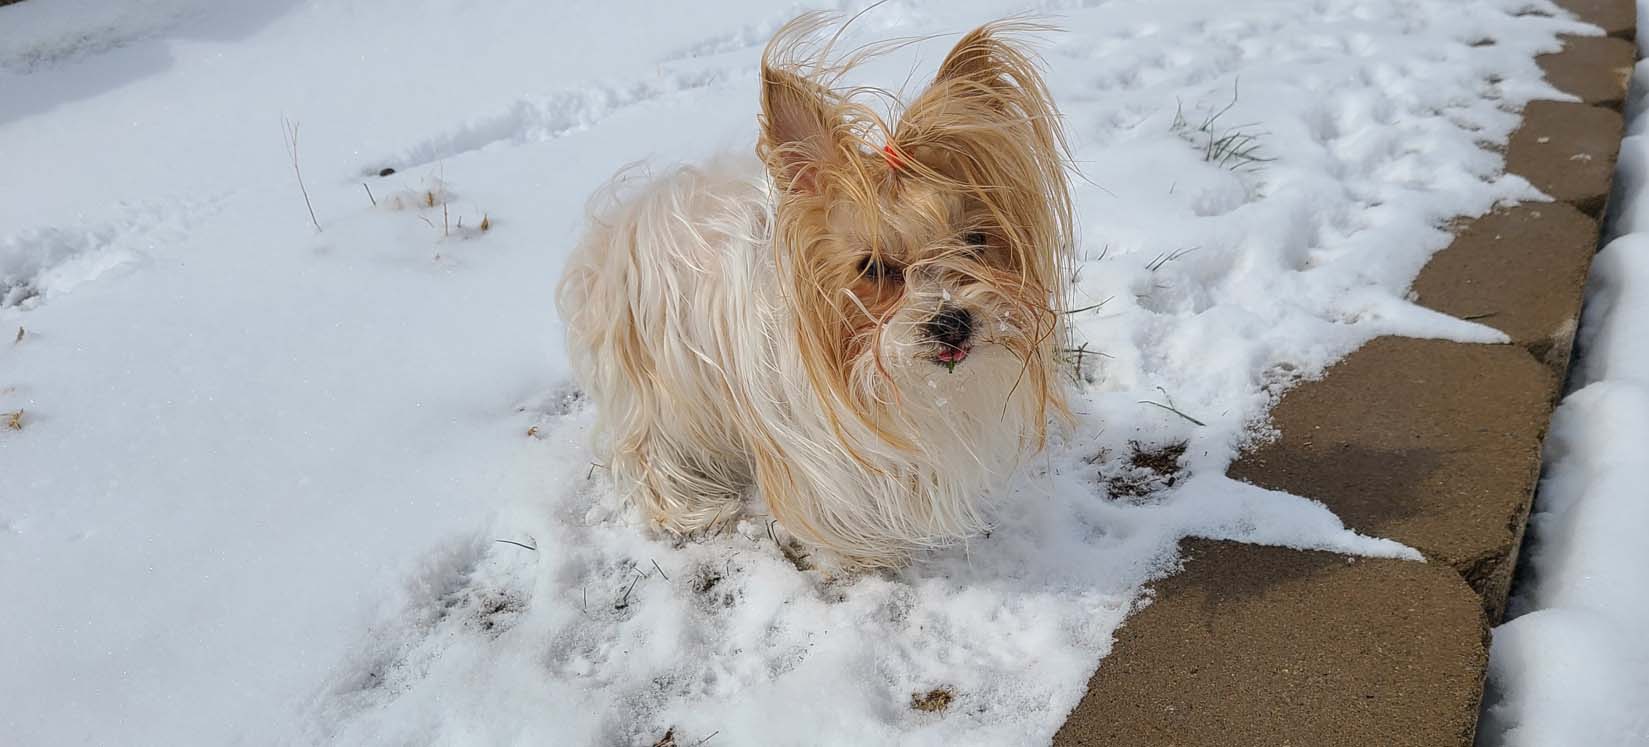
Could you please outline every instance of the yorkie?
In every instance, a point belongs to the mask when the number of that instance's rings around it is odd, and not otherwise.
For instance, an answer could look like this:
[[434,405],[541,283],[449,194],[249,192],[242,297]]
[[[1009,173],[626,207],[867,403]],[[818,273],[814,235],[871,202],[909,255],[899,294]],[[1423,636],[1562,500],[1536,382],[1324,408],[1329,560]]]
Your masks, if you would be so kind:
[[896,566],[920,549],[952,543],[987,528],[980,499],[1001,487],[1026,454],[1042,447],[1050,418],[1069,413],[1057,368],[1073,239],[1064,134],[1037,65],[1014,37],[1038,27],[1012,23],[989,24],[965,35],[941,64],[934,81],[889,124],[861,100],[868,90],[837,85],[858,58],[832,62],[819,38],[826,20],[808,15],[781,29],[762,55],[760,132],[753,155],[728,155],[672,170],[643,184],[619,177],[568,264],[557,295],[573,367],[597,409],[596,443],[614,481],[664,529],[679,535],[712,528],[737,516],[752,485],[783,528],[804,542],[834,552],[847,567]]

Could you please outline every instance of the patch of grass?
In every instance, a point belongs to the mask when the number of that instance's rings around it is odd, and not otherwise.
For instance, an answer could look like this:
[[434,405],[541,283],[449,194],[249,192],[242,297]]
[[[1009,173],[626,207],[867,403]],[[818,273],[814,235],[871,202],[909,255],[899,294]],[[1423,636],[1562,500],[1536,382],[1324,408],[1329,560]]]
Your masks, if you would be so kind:
[[1107,476],[1102,470],[1101,477],[1113,499],[1137,499],[1146,497],[1176,485],[1185,473],[1180,463],[1189,445],[1184,440],[1159,446],[1149,446],[1136,442],[1130,442],[1130,456],[1126,463]]
[[915,710],[932,713],[944,712],[951,705],[955,696],[953,691],[947,687],[939,687],[924,693],[913,693],[911,700],[911,708]]
[[1264,156],[1261,146],[1261,138],[1270,134],[1257,128],[1259,123],[1248,123],[1231,126],[1220,125],[1220,121],[1239,101],[1239,84],[1234,82],[1232,100],[1222,108],[1209,114],[1194,126],[1186,117],[1182,104],[1177,105],[1175,117],[1169,129],[1200,148],[1204,161],[1233,171],[1254,170],[1275,159]]
[[[424,178],[422,188],[389,193],[383,201],[376,200],[375,195],[366,183],[361,183],[374,207],[382,207],[393,211],[414,210],[421,212],[439,209],[441,213],[441,221],[438,226],[429,216],[417,215],[418,219],[440,233],[442,241],[453,238],[467,239],[476,238],[491,232],[495,225],[489,211],[481,210],[481,218],[466,227],[464,214],[453,212],[453,204],[457,197],[441,175],[433,174]],[[457,209],[466,210],[461,203]],[[468,209],[475,210],[475,205]]]

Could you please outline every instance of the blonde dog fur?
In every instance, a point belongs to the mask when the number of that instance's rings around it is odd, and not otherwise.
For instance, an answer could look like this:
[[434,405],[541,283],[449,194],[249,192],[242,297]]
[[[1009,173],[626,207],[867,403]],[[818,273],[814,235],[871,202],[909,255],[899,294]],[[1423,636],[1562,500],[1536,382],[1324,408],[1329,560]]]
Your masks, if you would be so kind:
[[1031,26],[995,23],[965,35],[942,63],[934,81],[890,125],[860,100],[868,89],[834,89],[853,61],[830,63],[822,18],[808,15],[779,31],[763,56],[760,132],[755,155],[728,155],[646,180],[618,177],[569,263],[557,295],[574,369],[597,408],[596,444],[612,478],[663,529],[681,535],[736,519],[752,485],[790,534],[855,566],[898,566],[916,550],[950,544],[986,528],[979,499],[999,488],[1026,454],[1042,445],[1049,418],[1066,410],[1057,368],[1072,238],[1064,143],[1056,112],[1031,57],[1010,39]]

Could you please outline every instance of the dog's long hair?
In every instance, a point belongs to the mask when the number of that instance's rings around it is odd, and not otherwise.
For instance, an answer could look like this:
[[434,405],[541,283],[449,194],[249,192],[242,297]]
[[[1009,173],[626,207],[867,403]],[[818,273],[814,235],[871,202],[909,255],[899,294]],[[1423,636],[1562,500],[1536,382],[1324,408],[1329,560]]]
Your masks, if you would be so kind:
[[985,26],[962,37],[930,84],[890,125],[864,99],[894,97],[871,88],[839,89],[840,78],[874,49],[832,59],[826,18],[812,14],[779,31],[763,56],[758,170],[733,157],[677,170],[630,193],[623,182],[600,208],[561,285],[558,297],[574,365],[599,409],[597,439],[618,484],[632,491],[659,524],[678,534],[711,527],[736,515],[741,489],[754,483],[787,531],[859,565],[897,565],[914,549],[953,542],[985,527],[976,499],[999,485],[1026,451],[1043,443],[1049,417],[1067,412],[1057,367],[1073,241],[1065,143],[1054,106],[1031,58],[1010,39],[1038,27],[1014,23]]

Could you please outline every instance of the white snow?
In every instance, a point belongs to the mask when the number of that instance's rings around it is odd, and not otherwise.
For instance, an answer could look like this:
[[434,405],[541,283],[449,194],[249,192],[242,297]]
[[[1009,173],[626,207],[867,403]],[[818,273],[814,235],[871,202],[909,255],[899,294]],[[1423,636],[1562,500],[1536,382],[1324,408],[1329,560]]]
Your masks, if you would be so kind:
[[[1607,232],[1611,239],[1594,259],[1567,395],[1554,414],[1545,446],[1544,471],[1530,523],[1527,565],[1505,623],[1494,630],[1489,681],[1491,699],[1481,727],[1479,743],[1488,746],[1594,745],[1606,747],[1649,744],[1649,588],[1642,575],[1649,566],[1649,546],[1642,537],[1649,526],[1649,450],[1649,336],[1649,177],[1649,117],[1644,116],[1649,80],[1649,63],[1639,62],[1635,71]],[[1649,13],[1649,2],[1640,2],[1640,13]]]
[[[1406,546],[1349,532],[1322,504],[1229,481],[1222,473],[1280,392],[1379,333],[1496,342],[1496,331],[1419,309],[1403,299],[1414,273],[1447,239],[1444,221],[1535,194],[1497,156],[1524,100],[1551,93],[1531,60],[1565,32],[1587,32],[1544,0],[1252,0],[1049,2],[890,0],[861,18],[846,42],[939,34],[860,70],[865,81],[916,88],[961,30],[1028,9],[1068,29],[1043,39],[1043,52],[1084,178],[1077,191],[1084,259],[1077,285],[1078,419],[995,503],[993,533],[896,573],[843,578],[796,570],[756,515],[726,535],[680,546],[648,534],[592,467],[584,439],[590,414],[568,381],[550,294],[590,193],[625,162],[688,160],[752,144],[759,46],[801,6],[447,0],[24,2],[0,10],[0,411],[21,411],[19,431],[0,426],[0,730],[12,743],[651,743],[673,727],[677,744],[1008,744],[1045,742],[1070,709],[1148,580],[1174,570],[1176,541],[1190,535],[1417,559]],[[300,125],[298,154],[322,232],[313,229],[281,138],[282,117]],[[1182,475],[1140,474],[1129,455],[1182,442]],[[943,713],[915,711],[910,698],[940,687],[955,695]]]

